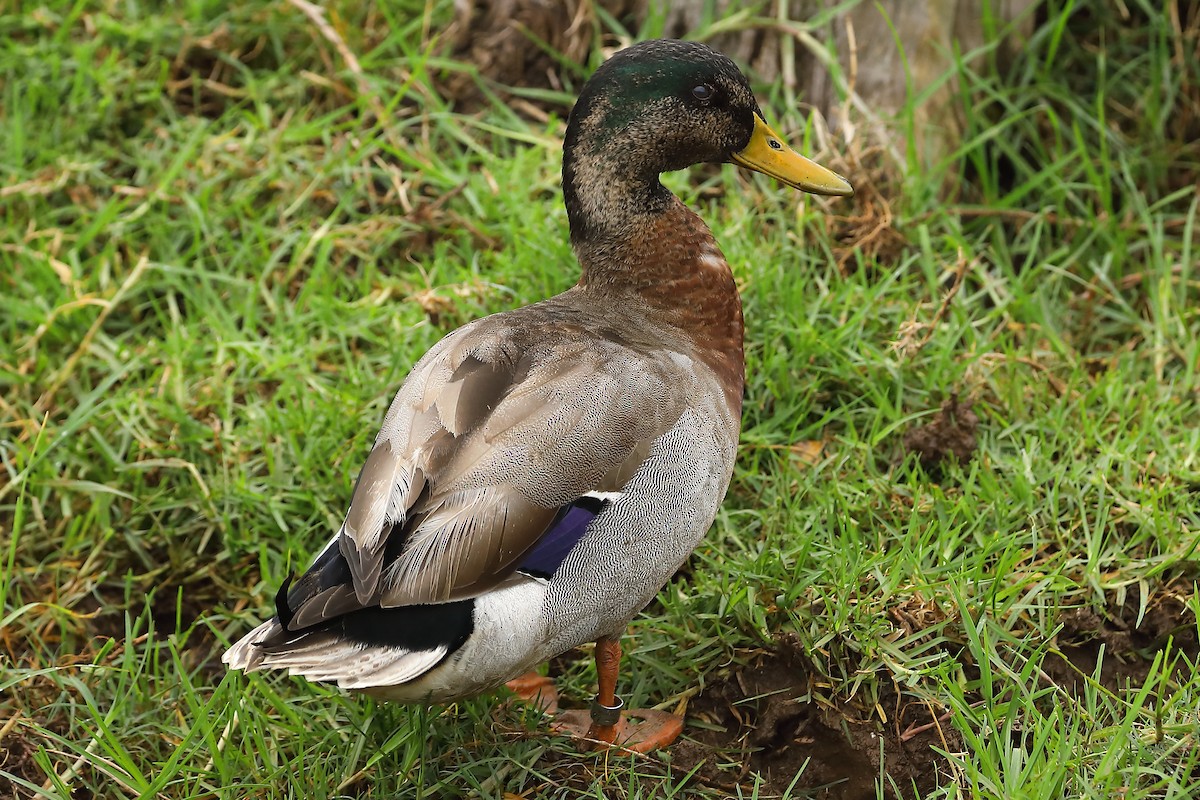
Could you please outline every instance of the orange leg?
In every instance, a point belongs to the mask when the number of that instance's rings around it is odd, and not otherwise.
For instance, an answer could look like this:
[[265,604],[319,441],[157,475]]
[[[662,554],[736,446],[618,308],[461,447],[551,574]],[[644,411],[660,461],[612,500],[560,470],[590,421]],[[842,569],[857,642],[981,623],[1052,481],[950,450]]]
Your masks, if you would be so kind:
[[622,714],[623,703],[616,695],[615,690],[622,652],[617,637],[604,637],[596,642],[595,655],[599,691],[590,712],[568,711],[557,716],[553,725],[555,730],[584,740],[598,749],[613,747],[644,753],[671,745],[683,730],[683,719],[672,714],[650,709],[630,710]]
[[597,671],[598,692],[591,709],[591,723],[586,738],[610,745],[615,742],[618,730],[622,727],[621,712],[624,703],[618,699],[615,692],[620,663],[623,653],[617,637],[603,637],[595,643],[594,657]]

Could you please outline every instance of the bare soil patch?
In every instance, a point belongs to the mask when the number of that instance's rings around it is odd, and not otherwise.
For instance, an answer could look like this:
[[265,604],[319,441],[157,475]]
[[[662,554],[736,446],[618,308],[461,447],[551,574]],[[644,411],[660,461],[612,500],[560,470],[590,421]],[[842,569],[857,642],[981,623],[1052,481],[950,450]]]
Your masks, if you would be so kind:
[[[1100,612],[1089,608],[1074,609],[1062,617],[1063,630],[1057,636],[1059,655],[1051,652],[1043,663],[1043,670],[1057,684],[1073,694],[1081,692],[1087,676],[1095,675],[1099,664],[1099,683],[1111,692],[1143,685],[1149,676],[1156,655],[1170,646],[1172,652],[1182,653],[1193,666],[1200,658],[1200,650],[1195,617],[1183,598],[1184,594],[1169,585],[1151,596],[1144,614],[1140,613],[1140,599],[1136,592],[1121,606],[1111,606]],[[1185,668],[1184,663],[1175,663],[1177,672]]]
[[746,793],[760,780],[759,793],[768,796],[800,791],[812,797],[842,800],[875,799],[877,778],[884,772],[899,789],[899,795],[890,787],[884,792],[890,797],[920,797],[951,780],[945,760],[934,748],[961,750],[961,738],[948,726],[933,719],[924,705],[904,702],[890,689],[881,700],[899,713],[884,726],[870,709],[828,706],[811,701],[809,687],[814,678],[804,656],[787,641],[775,652],[767,654],[713,682],[691,703],[689,714],[688,739],[672,747],[671,760],[684,771],[698,766],[697,779],[714,788],[734,793],[740,785]]
[[[36,757],[40,749],[55,750],[56,744],[45,732],[60,736],[67,736],[71,725],[60,716],[48,715],[45,711],[59,692],[48,678],[41,676],[11,687],[0,708],[0,799],[25,800],[45,795],[25,785],[42,786],[47,778],[47,773],[37,761]],[[80,794],[81,800],[91,796]]]
[[40,786],[45,779],[45,774],[34,758],[39,746],[34,740],[23,735],[22,729],[19,727],[6,735],[0,743],[0,797],[22,800],[34,797],[36,793],[8,777],[8,776]]
[[[943,752],[961,752],[965,745],[945,710],[898,692],[880,675],[879,707],[865,707],[854,701],[838,703],[815,702],[820,674],[793,641],[783,638],[774,652],[764,652],[748,664],[720,672],[689,705],[686,739],[671,747],[670,760],[681,772],[696,768],[696,781],[721,792],[750,794],[757,783],[760,796],[795,795],[844,800],[876,797],[876,781],[883,776],[885,797],[920,798],[955,779]],[[1100,683],[1112,692],[1143,685],[1154,667],[1155,655],[1167,648],[1188,658],[1175,664],[1177,672],[1200,659],[1196,621],[1185,601],[1187,587],[1169,584],[1156,590],[1139,619],[1141,603],[1135,592],[1123,605],[1112,603],[1102,611],[1075,609],[1065,614],[1056,650],[1042,662],[1044,676],[1073,695],[1081,691],[1086,677],[1099,672]],[[964,651],[959,647],[953,657],[963,659]],[[966,662],[963,668],[972,673],[975,666]],[[889,719],[880,722],[880,709]]]

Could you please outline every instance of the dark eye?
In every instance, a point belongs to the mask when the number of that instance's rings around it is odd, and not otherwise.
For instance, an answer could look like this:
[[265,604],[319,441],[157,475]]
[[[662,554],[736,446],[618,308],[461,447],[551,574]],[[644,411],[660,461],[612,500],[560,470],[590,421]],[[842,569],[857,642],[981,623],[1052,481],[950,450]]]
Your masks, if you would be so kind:
[[696,85],[692,90],[692,95],[698,100],[703,103],[709,102],[715,94],[715,90],[711,85],[705,84]]

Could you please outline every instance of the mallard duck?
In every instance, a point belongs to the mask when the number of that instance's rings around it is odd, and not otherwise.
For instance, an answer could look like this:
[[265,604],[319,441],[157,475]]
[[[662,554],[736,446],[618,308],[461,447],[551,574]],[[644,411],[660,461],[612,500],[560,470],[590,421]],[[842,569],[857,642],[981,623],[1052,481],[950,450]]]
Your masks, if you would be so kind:
[[623,715],[615,690],[621,653],[618,641],[629,622],[655,595],[708,531],[731,479],[740,427],[744,374],[742,304],[729,266],[707,225],[659,182],[659,174],[703,162],[731,162],[810,193],[851,195],[847,180],[793,152],[767,124],[746,79],[730,59],[700,43],[660,40],[638,43],[614,55],[587,81],[569,118],[564,145],[562,183],[572,245],[583,273],[574,287],[548,300],[471,322],[446,336],[419,361],[398,390],[358,478],[343,524],[301,577],[284,583],[275,598],[275,614],[227,650],[224,663],[246,671],[271,668],[405,703],[445,703],[494,689],[572,647],[594,641],[599,690],[590,714],[564,718],[560,726],[597,742],[645,750],[673,741],[683,724],[666,713]]

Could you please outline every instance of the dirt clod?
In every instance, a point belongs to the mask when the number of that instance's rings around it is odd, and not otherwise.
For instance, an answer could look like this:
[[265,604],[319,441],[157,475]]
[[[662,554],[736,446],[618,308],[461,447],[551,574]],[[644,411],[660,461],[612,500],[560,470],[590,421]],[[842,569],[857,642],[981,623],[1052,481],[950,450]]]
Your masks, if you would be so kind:
[[929,423],[909,431],[904,438],[905,451],[917,454],[923,467],[927,469],[938,468],[948,457],[953,456],[962,464],[971,459],[977,446],[976,434],[978,419],[969,403],[960,403],[957,395],[953,395],[945,401]]

